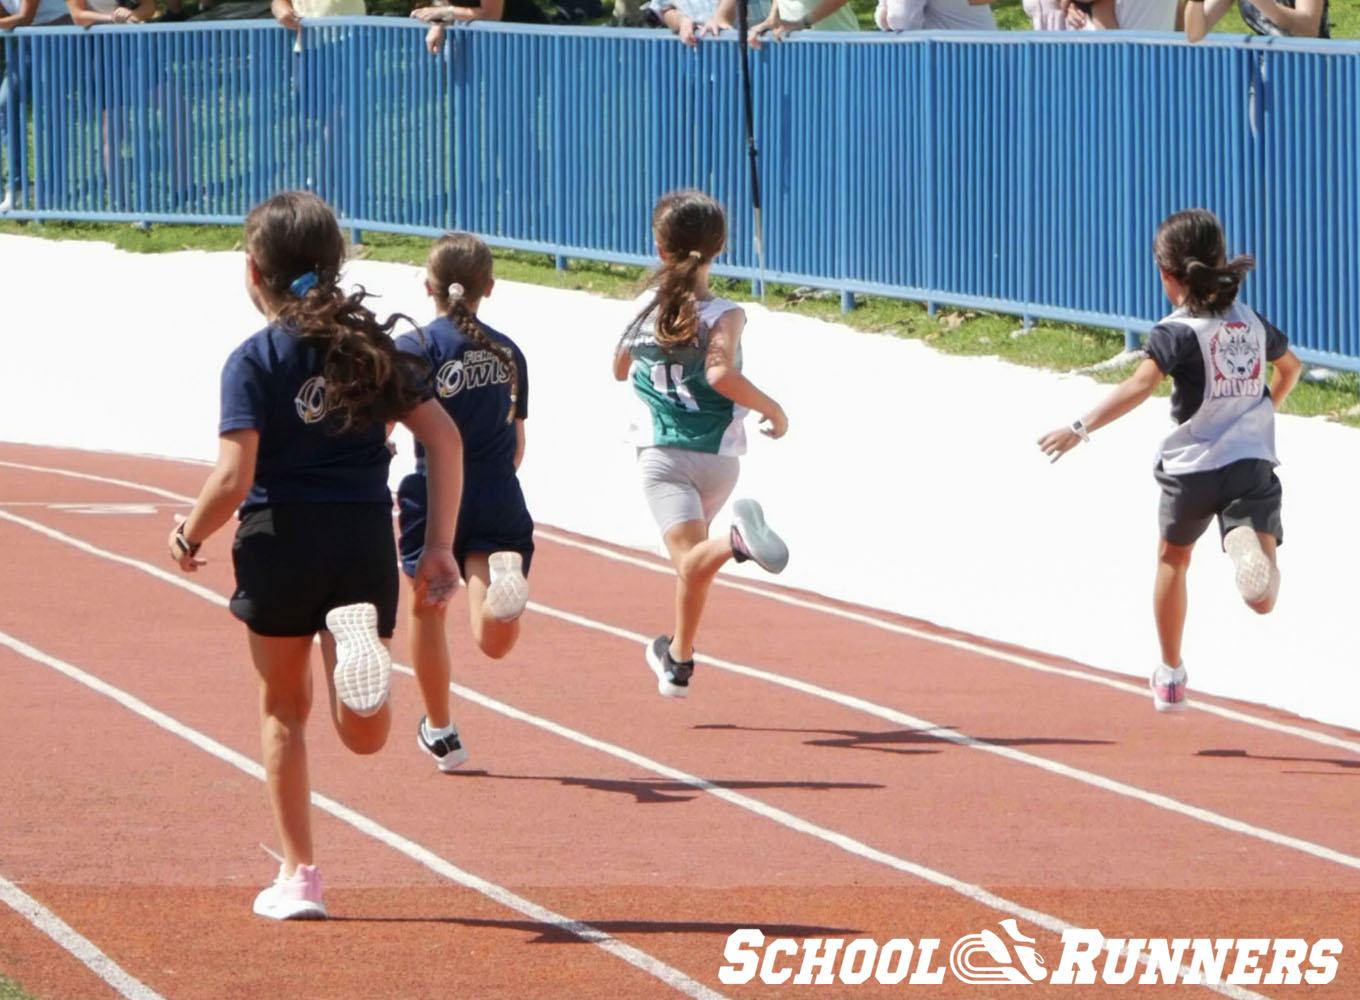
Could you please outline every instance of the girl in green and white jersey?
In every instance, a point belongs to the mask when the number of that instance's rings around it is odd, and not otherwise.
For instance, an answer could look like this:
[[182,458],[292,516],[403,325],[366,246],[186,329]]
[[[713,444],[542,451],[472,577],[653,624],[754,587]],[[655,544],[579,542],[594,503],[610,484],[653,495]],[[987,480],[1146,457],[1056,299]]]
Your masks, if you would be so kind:
[[661,695],[686,697],[693,668],[694,639],[713,577],[728,559],[752,560],[771,573],[780,573],[789,559],[786,545],[765,523],[761,507],[751,499],[735,501],[731,529],[722,537],[709,539],[709,525],[734,489],[745,448],[744,416],[752,409],[762,416],[761,432],[775,439],[785,434],[788,422],[781,406],[742,375],[740,339],[746,318],[733,302],[713,296],[708,283],[710,263],[725,248],[726,226],[723,210],[713,199],[699,191],[676,191],[661,198],[653,214],[653,232],[661,262],[650,283],[656,291],[620,339],[613,363],[617,380],[629,379],[650,415],[638,445],[645,494],[678,574],[674,635],[657,637],[647,648],[647,662],[657,677]]

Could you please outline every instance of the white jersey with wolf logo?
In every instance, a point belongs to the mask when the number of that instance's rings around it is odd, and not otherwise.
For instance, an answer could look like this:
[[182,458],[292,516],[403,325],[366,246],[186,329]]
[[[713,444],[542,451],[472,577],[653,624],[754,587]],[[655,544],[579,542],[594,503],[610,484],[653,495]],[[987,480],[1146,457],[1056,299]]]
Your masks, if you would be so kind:
[[1173,379],[1172,415],[1179,426],[1162,441],[1159,456],[1164,469],[1171,474],[1209,471],[1243,459],[1261,459],[1276,463],[1273,404],[1269,396],[1266,363],[1280,358],[1289,346],[1284,334],[1245,305],[1237,303],[1221,314],[1196,316],[1181,308],[1162,321],[1148,337],[1147,348],[1150,357]]

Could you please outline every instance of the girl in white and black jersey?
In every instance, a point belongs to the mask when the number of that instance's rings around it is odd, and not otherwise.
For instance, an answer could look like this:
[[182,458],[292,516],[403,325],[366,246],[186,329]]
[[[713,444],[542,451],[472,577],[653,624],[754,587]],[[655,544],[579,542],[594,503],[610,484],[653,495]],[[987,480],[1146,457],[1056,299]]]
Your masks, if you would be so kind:
[[[1148,356],[1131,377],[1082,418],[1039,439],[1040,448],[1055,460],[1101,427],[1129,412],[1148,398],[1167,375],[1173,379],[1172,416],[1177,426],[1161,443],[1155,474],[1161,486],[1159,560],[1154,597],[1154,610],[1163,658],[1150,681],[1156,709],[1169,712],[1185,707],[1187,673],[1180,654],[1187,602],[1186,574],[1194,544],[1214,518],[1218,519],[1223,545],[1235,564],[1237,587],[1248,606],[1262,615],[1273,609],[1280,584],[1275,550],[1282,541],[1281,486],[1275,473],[1274,413],[1296,384],[1302,367],[1283,333],[1249,307],[1236,301],[1239,285],[1255,263],[1249,255],[1226,260],[1224,236],[1218,218],[1204,209],[1174,214],[1160,226],[1153,249],[1166,293],[1175,309],[1150,332],[1146,346]],[[1275,364],[1267,384],[1267,362]]]

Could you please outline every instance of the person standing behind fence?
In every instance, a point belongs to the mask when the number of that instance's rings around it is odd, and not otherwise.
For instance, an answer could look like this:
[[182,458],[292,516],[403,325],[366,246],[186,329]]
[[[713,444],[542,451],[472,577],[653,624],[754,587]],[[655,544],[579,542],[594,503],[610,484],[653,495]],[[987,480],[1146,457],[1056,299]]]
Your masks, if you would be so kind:
[[996,30],[996,21],[991,9],[992,0],[879,0],[875,13],[875,23],[883,31],[944,30],[983,31]]
[[1261,36],[1330,37],[1328,0],[1185,0],[1182,8],[1185,33],[1189,41],[1198,42],[1213,28],[1236,2],[1243,20],[1253,32]]
[[[1195,542],[1217,517],[1223,546],[1234,563],[1237,589],[1249,608],[1263,615],[1273,609],[1280,585],[1275,550],[1282,541],[1281,485],[1276,475],[1274,416],[1298,380],[1302,365],[1289,348],[1287,336],[1236,298],[1241,280],[1255,265],[1248,255],[1228,260],[1220,221],[1209,211],[1193,210],[1170,216],[1158,230],[1153,247],[1165,293],[1176,308],[1148,334],[1145,359],[1134,374],[1080,420],[1042,436],[1038,445],[1054,461],[1102,427],[1143,403],[1167,375],[1174,380],[1170,414],[1178,426],[1162,441],[1154,474],[1161,487],[1159,560],[1154,595],[1154,611],[1163,660],[1149,679],[1155,708],[1170,712],[1186,707],[1188,675],[1180,654],[1187,606],[1186,574]],[[1276,366],[1268,384],[1266,377],[1268,360]]]
[[[647,23],[651,26],[664,26],[670,28],[687,46],[697,46],[700,38],[716,36],[720,31],[732,28],[733,24],[723,18],[718,0],[651,0],[642,9]],[[766,19],[770,12],[769,4],[762,0],[751,0],[748,13],[751,23],[757,23]]]
[[543,10],[532,0],[486,0],[477,6],[443,4],[416,8],[410,13],[412,17],[430,25],[426,38],[426,45],[429,52],[437,56],[442,50],[446,35],[446,28],[448,24],[467,23],[482,20],[515,23],[542,24],[547,23],[547,18]]
[[1064,3],[1060,0],[1023,0],[1023,10],[1030,17],[1034,31],[1064,31],[1070,28]]
[[[458,426],[464,442],[464,491],[451,550],[467,585],[469,627],[474,641],[485,655],[497,660],[509,654],[519,637],[520,619],[528,600],[527,575],[534,550],[534,526],[517,475],[525,446],[525,423],[528,413],[528,377],[525,357],[511,340],[477,318],[478,308],[494,287],[493,257],[487,245],[471,234],[454,232],[436,241],[427,259],[426,288],[440,315],[418,335],[405,334],[397,339],[397,348],[422,357],[429,363],[435,397]],[[445,607],[427,607],[413,600],[410,609],[409,645],[426,712],[418,727],[418,744],[445,773],[465,763],[469,756],[450,715],[449,690],[451,667]],[[401,564],[407,575],[414,574],[424,552],[429,496],[423,449],[417,446],[417,471],[403,479],[398,490]]]
[[364,0],[271,0],[271,13],[282,27],[301,34],[301,18],[353,17],[364,16],[367,12]]
[[[752,47],[759,48],[763,37],[768,33],[776,40],[781,40],[793,33],[802,30],[835,31],[859,31],[858,18],[848,0],[773,0],[769,14],[749,29],[748,42]],[[735,23],[735,3],[743,0],[722,0],[718,9],[718,17],[723,24]]]
[[1176,30],[1179,0],[1093,0],[1088,9],[1070,0],[1063,0],[1070,28],[1096,30],[1125,30],[1151,32],[1170,32]]
[[[32,93],[32,64],[29,46],[25,45],[19,47],[22,60],[11,65],[3,61],[3,46],[0,46],[0,181],[0,214],[10,211],[23,200],[24,180],[19,174],[21,144],[25,139],[25,128],[10,128],[9,107],[11,101],[28,103]],[[71,23],[70,13],[64,0],[0,0],[0,35],[18,28],[33,26],[51,26]]]
[[775,439],[785,435],[788,421],[781,406],[743,375],[740,339],[746,321],[743,311],[731,301],[713,295],[708,282],[710,264],[726,245],[726,219],[718,203],[700,191],[676,191],[661,197],[653,213],[653,233],[662,263],[649,282],[656,289],[621,337],[613,358],[613,374],[620,381],[629,380],[647,411],[637,441],[644,493],[677,573],[674,631],[649,642],[644,655],[663,697],[687,697],[694,666],[694,641],[713,578],[729,559],[751,560],[770,573],[781,573],[788,560],[787,546],[765,523],[761,507],[751,499],[735,501],[731,528],[720,538],[709,539],[710,524],[734,489],[745,448],[744,418],[751,409],[762,414],[762,432]]
[[83,27],[111,24],[140,24],[150,21],[155,14],[155,0],[66,0],[73,22],[77,25]]
[[251,210],[244,227],[247,292],[269,323],[232,352],[222,370],[218,461],[187,518],[179,520],[169,539],[170,556],[185,571],[197,570],[199,546],[241,509],[232,552],[236,583],[229,610],[246,625],[250,655],[258,676],[263,757],[270,799],[283,849],[279,878],[255,898],[254,913],[273,919],[325,918],[320,875],[314,863],[305,727],[312,700],[312,644],[319,635],[332,719],[343,744],[357,754],[372,754],[384,745],[390,726],[388,642],[393,632],[400,589],[392,524],[385,421],[401,419],[427,448],[431,499],[424,554],[416,572],[416,600],[446,604],[458,582],[451,547],[461,487],[461,445],[455,425],[426,388],[427,367],[419,357],[398,352],[389,334],[399,317],[380,322],[365,305],[363,289],[348,294],[338,286],[346,248],[336,219],[324,202],[306,192],[284,192]]

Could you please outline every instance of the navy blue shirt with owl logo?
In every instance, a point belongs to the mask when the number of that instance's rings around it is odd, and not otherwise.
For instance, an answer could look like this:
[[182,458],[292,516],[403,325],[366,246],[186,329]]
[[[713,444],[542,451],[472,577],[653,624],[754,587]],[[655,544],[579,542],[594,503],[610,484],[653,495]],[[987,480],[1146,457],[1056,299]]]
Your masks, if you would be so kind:
[[[463,441],[466,478],[513,477],[517,437],[515,423],[510,419],[511,401],[509,368],[494,354],[471,341],[451,319],[441,316],[422,330],[423,336],[404,334],[396,339],[397,349],[424,357],[430,365],[433,393],[455,422]],[[516,397],[513,420],[528,418],[528,368],[521,350],[506,336],[477,320],[488,340],[511,353],[517,369]],[[425,450],[416,443],[417,473],[425,473]]]
[[387,484],[391,455],[386,446],[385,426],[380,422],[364,430],[336,433],[334,422],[326,419],[325,383],[321,373],[325,348],[315,341],[303,340],[273,324],[248,338],[228,358],[222,370],[220,434],[247,429],[258,430],[260,438],[254,483],[240,511],[273,505],[309,502],[344,502],[392,504]]

